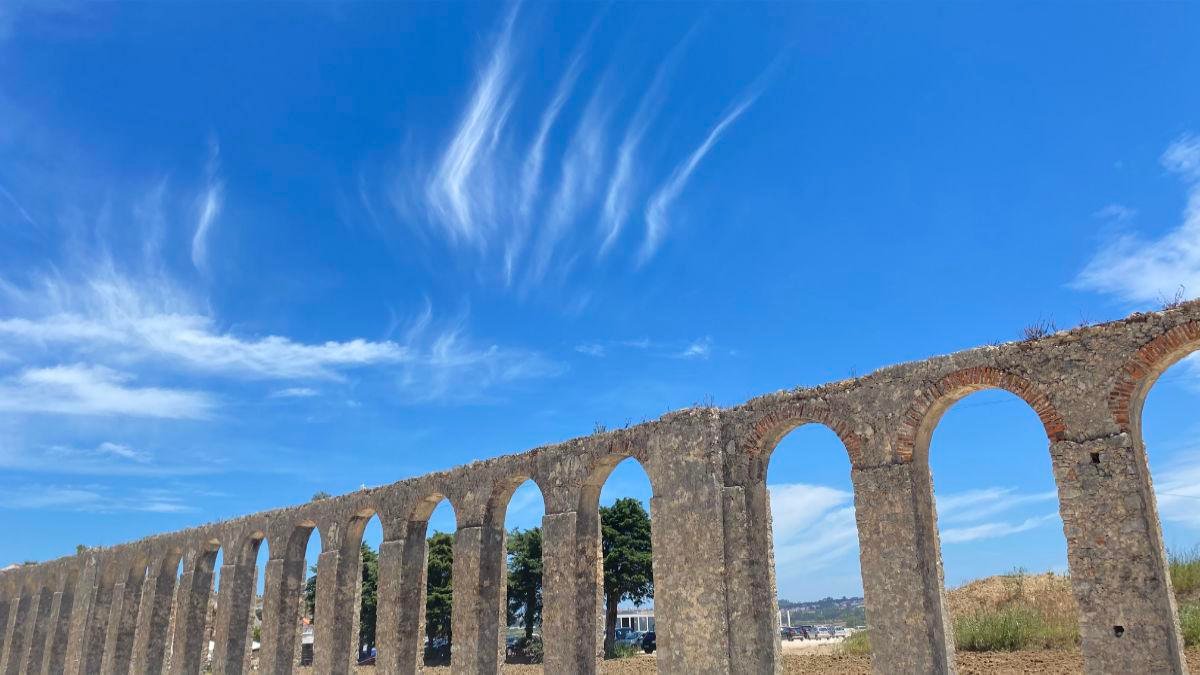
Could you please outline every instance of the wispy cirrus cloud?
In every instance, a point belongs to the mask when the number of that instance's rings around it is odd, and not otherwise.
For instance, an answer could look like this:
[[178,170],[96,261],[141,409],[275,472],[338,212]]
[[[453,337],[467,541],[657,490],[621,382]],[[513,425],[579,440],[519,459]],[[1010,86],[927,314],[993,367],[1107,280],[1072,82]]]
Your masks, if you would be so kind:
[[208,236],[223,206],[224,192],[224,184],[219,175],[219,143],[213,137],[209,142],[209,156],[206,168],[206,184],[199,197],[197,207],[197,223],[192,241],[191,256],[193,264],[198,270],[206,271],[208,262]]
[[716,143],[727,128],[746,112],[759,96],[762,90],[753,90],[741,98],[714,126],[700,145],[680,164],[675,168],[665,183],[659,187],[649,201],[645,211],[646,233],[638,257],[640,263],[644,263],[654,255],[669,230],[669,210],[679,197],[691,176],[699,164]]
[[309,387],[288,387],[271,392],[271,398],[307,398],[319,395],[319,391]]
[[[1073,287],[1109,294],[1129,303],[1154,303],[1166,298],[1173,298],[1180,288],[1185,288],[1187,296],[1194,297],[1200,292],[1200,137],[1186,133],[1169,145],[1160,158],[1161,164],[1184,182],[1187,192],[1187,200],[1181,224],[1157,238],[1148,239],[1136,233],[1124,232],[1110,238],[1093,257],[1072,283]],[[1121,216],[1132,213],[1123,207],[1110,215]]]
[[940,496],[936,499],[941,541],[945,543],[957,543],[1008,536],[1033,529],[1047,523],[1061,522],[1057,510],[1041,515],[1016,519],[1009,518],[995,519],[1003,514],[1036,504],[1057,503],[1057,493],[1053,491],[1033,493],[1022,493],[1011,487],[988,487],[960,493]]
[[[425,243],[440,243],[497,262],[496,278],[522,295],[550,280],[561,281],[609,258],[637,213],[646,213],[646,236],[640,251],[628,256],[643,265],[669,237],[670,212],[677,204],[695,168],[759,95],[760,85],[731,104],[702,141],[667,175],[644,155],[670,145],[669,131],[657,132],[658,118],[670,102],[673,75],[699,30],[697,24],[671,48],[634,100],[635,82],[626,63],[597,67],[589,58],[599,17],[577,43],[545,99],[529,117],[538,121],[529,129],[513,122],[524,105],[522,81],[523,61],[539,51],[524,40],[530,33],[519,29],[525,9],[508,9],[484,49],[470,94],[441,148],[405,147],[405,158],[398,169],[389,170],[385,192],[398,223],[419,234]],[[355,189],[364,219],[380,224],[379,201],[361,180]],[[656,150],[649,153],[643,149],[653,132]],[[633,98],[627,118],[618,103]],[[592,69],[604,71],[600,77],[587,77]]]
[[204,419],[210,417],[216,401],[204,392],[182,389],[136,386],[133,375],[94,365],[73,364],[41,368],[29,368],[0,381],[0,411],[6,412],[106,416],[122,416],[179,419]]
[[146,489],[118,492],[110,487],[101,485],[75,485],[50,484],[46,485],[24,485],[0,494],[0,509],[23,510],[62,511],[104,514],[131,513],[184,513],[195,512],[199,509],[189,504],[180,490]]
[[852,493],[827,486],[797,483],[769,485],[770,490],[775,560],[781,576],[786,575],[784,570],[804,568],[805,573],[826,568],[850,557],[857,548],[858,539]]

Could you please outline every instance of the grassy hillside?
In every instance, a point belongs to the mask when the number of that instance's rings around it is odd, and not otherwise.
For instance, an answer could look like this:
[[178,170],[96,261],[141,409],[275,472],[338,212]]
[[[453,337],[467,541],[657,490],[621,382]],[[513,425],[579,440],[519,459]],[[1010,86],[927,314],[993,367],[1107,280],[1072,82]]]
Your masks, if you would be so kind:
[[[947,593],[947,602],[954,629],[956,646],[959,651],[1004,651],[1072,648],[1079,644],[1078,613],[1069,577],[1050,573],[1032,575],[1019,570],[1009,574],[990,577],[970,582]],[[1200,645],[1200,547],[1191,550],[1170,553],[1170,571],[1178,607],[1181,628],[1186,646]],[[863,633],[846,642],[845,651],[849,653],[863,653],[869,650],[869,635]]]

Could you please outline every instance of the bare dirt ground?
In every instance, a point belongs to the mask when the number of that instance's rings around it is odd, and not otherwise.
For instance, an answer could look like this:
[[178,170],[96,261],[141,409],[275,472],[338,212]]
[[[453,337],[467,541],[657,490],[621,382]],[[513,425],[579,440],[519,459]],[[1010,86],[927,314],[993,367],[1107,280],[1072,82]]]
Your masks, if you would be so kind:
[[[974,653],[962,652],[956,655],[957,671],[963,675],[1018,674],[1041,675],[1081,675],[1083,671],[1080,651],[1044,651]],[[869,657],[805,652],[785,652],[783,672],[793,675],[837,674],[854,675],[866,675],[870,673]],[[656,659],[652,656],[638,656],[629,658],[604,662],[600,672],[615,675],[651,675],[656,673]],[[508,665],[502,670],[515,675],[542,675],[541,666],[520,666]],[[1200,648],[1187,648],[1186,655],[1189,668],[1192,672],[1200,672]],[[434,668],[423,671],[431,673],[449,673],[449,668]]]

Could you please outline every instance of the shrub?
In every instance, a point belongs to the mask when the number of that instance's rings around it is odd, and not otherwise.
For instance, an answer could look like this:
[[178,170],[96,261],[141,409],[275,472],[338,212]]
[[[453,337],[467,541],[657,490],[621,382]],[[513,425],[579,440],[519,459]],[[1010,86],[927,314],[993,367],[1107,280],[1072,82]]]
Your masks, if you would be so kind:
[[871,653],[871,649],[869,637],[869,631],[857,631],[845,638],[840,645],[840,653],[847,655],[867,655]]

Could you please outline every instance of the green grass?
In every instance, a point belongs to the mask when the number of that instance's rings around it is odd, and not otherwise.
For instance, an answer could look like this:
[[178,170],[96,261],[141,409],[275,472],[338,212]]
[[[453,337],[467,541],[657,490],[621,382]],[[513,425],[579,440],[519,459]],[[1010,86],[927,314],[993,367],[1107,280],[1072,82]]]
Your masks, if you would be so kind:
[[621,643],[613,645],[612,653],[608,658],[618,659],[631,657],[640,654],[641,650],[633,645]]
[[1179,620],[1182,634],[1186,646],[1191,646],[1200,645],[1200,604],[1194,603],[1181,604],[1178,606]]
[[1193,547],[1192,549],[1171,551],[1168,554],[1169,570],[1173,587],[1177,598],[1184,599],[1190,599],[1200,591],[1200,547]]
[[871,648],[869,638],[869,631],[858,631],[845,638],[840,645],[840,653],[848,655],[866,655],[871,653]]
[[1020,605],[1013,605],[993,611],[981,612],[970,616],[960,617],[954,621],[954,631],[957,650],[965,651],[1012,651],[1032,649],[1062,649],[1074,647],[1079,639],[1078,624],[1069,620],[1055,620],[1048,618],[1033,608]]

